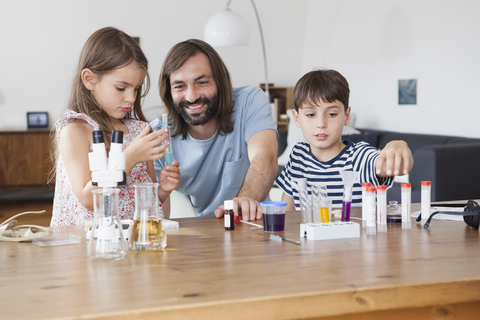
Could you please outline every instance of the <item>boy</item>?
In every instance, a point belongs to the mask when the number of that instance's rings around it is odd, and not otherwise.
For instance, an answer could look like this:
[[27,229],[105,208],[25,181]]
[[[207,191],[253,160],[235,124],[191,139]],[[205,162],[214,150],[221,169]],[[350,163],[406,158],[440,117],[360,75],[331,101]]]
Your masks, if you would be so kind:
[[311,194],[310,185],[326,184],[329,198],[332,202],[332,207],[341,207],[344,187],[339,171],[360,171],[358,182],[354,184],[352,198],[352,206],[361,206],[361,182],[371,182],[373,186],[384,185],[390,187],[393,183],[393,176],[407,174],[413,166],[412,155],[405,141],[390,141],[381,152],[365,142],[355,143],[341,140],[342,130],[349,123],[351,109],[348,104],[350,90],[347,80],[335,70],[315,70],[304,75],[297,83],[294,90],[294,98],[295,110],[292,110],[296,126],[300,128],[307,142],[297,143],[292,150],[287,164],[276,181],[277,185],[283,190],[282,200],[287,202],[287,210],[300,210],[300,204],[297,190],[293,188],[291,181],[301,178],[307,178],[307,188]]

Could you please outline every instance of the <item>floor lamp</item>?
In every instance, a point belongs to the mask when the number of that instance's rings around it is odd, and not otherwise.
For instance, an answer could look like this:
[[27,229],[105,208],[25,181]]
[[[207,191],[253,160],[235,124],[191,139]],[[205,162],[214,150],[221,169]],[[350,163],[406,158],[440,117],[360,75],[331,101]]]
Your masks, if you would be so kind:
[[[212,16],[207,23],[204,32],[205,41],[214,46],[230,46],[247,45],[250,39],[249,27],[245,19],[241,15],[230,10],[229,5],[230,7],[231,0],[229,0],[226,7],[223,11]],[[265,44],[260,20],[256,6],[253,0],[250,0],[254,9],[259,29],[263,52],[265,79],[265,92],[270,103],[267,67]]]

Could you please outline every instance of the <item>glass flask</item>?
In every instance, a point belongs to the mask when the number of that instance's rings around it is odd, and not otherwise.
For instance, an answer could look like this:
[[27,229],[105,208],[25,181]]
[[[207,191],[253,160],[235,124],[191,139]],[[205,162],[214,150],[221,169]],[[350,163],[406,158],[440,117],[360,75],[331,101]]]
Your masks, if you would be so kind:
[[159,183],[141,183],[134,185],[135,189],[135,211],[133,221],[133,225],[129,241],[129,248],[133,250],[155,250],[165,248],[167,244],[167,237],[162,223],[162,219],[159,207],[158,191]]
[[88,238],[87,251],[88,257],[94,260],[107,260],[112,259],[116,260],[124,258],[128,251],[128,246],[123,233],[122,223],[119,218],[118,209],[119,189],[111,188],[105,188],[92,190],[94,198],[94,217],[90,233]]

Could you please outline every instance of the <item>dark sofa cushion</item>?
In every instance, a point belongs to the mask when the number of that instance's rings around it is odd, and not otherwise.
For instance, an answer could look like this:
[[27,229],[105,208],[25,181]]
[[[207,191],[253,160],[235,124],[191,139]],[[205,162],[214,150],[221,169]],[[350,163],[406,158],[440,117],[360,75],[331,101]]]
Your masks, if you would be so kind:
[[363,141],[368,143],[372,146],[376,147],[378,143],[378,139],[381,133],[377,132],[366,132],[368,133],[356,134],[342,135],[342,141],[347,140],[356,143]]

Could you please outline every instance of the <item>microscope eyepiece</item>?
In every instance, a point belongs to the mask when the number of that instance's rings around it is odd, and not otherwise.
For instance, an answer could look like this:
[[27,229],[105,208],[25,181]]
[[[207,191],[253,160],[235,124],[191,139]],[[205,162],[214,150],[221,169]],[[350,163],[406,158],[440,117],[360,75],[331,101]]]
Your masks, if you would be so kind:
[[124,132],[122,131],[121,131],[116,130],[112,131],[112,143],[116,143],[123,144],[123,136]]
[[92,132],[92,140],[93,144],[104,143],[104,138],[103,131],[99,130],[97,130]]

